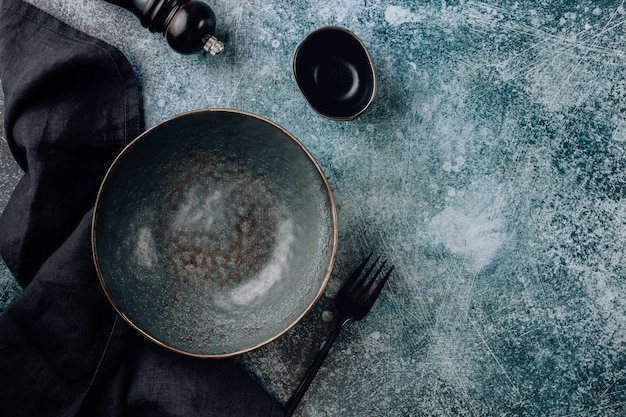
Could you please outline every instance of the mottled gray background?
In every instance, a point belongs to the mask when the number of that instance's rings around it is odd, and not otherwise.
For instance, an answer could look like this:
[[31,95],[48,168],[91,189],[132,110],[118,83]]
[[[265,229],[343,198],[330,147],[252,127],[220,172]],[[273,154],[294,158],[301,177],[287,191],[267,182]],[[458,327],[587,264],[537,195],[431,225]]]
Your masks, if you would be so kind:
[[[279,400],[287,399],[331,323],[328,317],[329,301],[350,269],[371,249],[391,259],[397,271],[369,317],[343,333],[303,403],[298,416],[625,416],[626,410],[626,14],[624,1],[540,1],[300,0],[208,1],[218,16],[218,33],[228,48],[222,56],[177,56],[160,37],[144,30],[132,15],[99,0],[30,0],[74,26],[115,45],[128,57],[140,80],[147,127],[183,111],[206,107],[230,107],[251,111],[274,120],[299,138],[317,159],[331,184],[339,211],[339,253],[326,295],[304,322],[280,340],[240,359]],[[354,122],[332,122],[309,110],[292,80],[289,61],[298,42],[312,29],[329,24],[345,26],[356,33],[368,47],[378,72],[379,94],[370,111]],[[0,187],[3,205],[19,174],[2,142]],[[11,285],[10,275],[4,272],[0,284]]]

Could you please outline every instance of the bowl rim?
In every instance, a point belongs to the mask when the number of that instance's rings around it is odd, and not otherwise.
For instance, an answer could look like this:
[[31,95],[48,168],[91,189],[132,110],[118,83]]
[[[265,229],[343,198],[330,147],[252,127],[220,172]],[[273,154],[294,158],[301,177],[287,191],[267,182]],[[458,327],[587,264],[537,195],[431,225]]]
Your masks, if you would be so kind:
[[[350,121],[356,119],[368,110],[376,97],[378,90],[378,83],[376,70],[372,59],[368,49],[362,40],[353,32],[345,27],[337,25],[328,25],[316,28],[307,34],[297,45],[292,56],[291,63],[291,69],[292,77],[299,91],[304,98],[307,105],[319,115],[335,121]],[[306,93],[302,88],[296,72],[297,63],[296,62],[300,51],[310,38],[322,32],[342,32],[357,41],[365,55],[372,75],[372,92],[367,102],[359,111],[347,116],[336,116],[322,111],[314,106]]]
[[[91,220],[91,228],[90,237],[92,257],[100,285],[113,308],[124,321],[139,333],[157,345],[187,356],[218,359],[237,356],[260,348],[280,338],[299,323],[311,310],[317,303],[323,294],[330,279],[337,253],[338,239],[338,221],[336,205],[329,183],[320,166],[308,149],[293,135],[277,123],[267,118],[254,113],[243,110],[228,108],[203,108],[180,113],[165,119],[146,130],[129,142],[118,154],[108,168],[100,184],[94,205]],[[98,260],[96,244],[96,225],[99,204],[104,187],[110,174],[120,160],[134,145],[157,129],[161,126],[176,119],[204,113],[216,113],[239,114],[244,116],[251,117],[268,124],[279,130],[299,147],[313,164],[323,182],[329,205],[332,234],[329,245],[330,255],[323,279],[316,294],[306,308],[287,326],[277,334],[252,346],[239,349],[231,352],[219,353],[197,353],[178,348],[158,339],[136,324],[131,319],[115,301],[108,290]]]

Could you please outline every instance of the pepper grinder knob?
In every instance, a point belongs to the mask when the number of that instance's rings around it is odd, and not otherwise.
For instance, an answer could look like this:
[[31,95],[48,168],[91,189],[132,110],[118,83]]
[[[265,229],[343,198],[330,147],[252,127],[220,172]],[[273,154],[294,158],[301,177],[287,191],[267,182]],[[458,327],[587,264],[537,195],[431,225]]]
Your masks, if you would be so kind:
[[142,25],[152,32],[162,33],[172,49],[181,54],[190,55],[204,50],[213,55],[223,52],[224,46],[214,35],[216,20],[213,10],[205,3],[198,0],[106,0],[108,2],[127,9],[138,17]]

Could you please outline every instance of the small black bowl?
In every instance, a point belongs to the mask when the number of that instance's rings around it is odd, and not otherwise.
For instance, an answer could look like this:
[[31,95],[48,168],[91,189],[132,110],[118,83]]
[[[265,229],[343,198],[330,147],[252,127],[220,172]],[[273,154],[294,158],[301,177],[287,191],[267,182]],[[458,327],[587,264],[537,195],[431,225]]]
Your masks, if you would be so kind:
[[376,91],[376,79],[375,70],[370,56],[365,46],[353,32],[341,27],[329,26],[317,29],[306,36],[296,49],[293,57],[292,68],[296,83],[310,106],[322,116],[335,120],[352,120],[365,112],[374,99]]

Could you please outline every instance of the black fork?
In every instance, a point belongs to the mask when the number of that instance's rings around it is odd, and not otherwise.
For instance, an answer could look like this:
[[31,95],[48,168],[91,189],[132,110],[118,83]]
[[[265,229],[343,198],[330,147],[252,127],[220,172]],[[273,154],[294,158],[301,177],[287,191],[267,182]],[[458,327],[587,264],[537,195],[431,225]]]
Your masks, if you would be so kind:
[[382,273],[386,260],[374,271],[380,259],[379,256],[363,274],[363,272],[374,254],[370,253],[345,282],[335,299],[338,316],[338,321],[336,326],[328,337],[325,343],[285,407],[285,417],[291,417],[321,366],[343,327],[349,322],[363,319],[368,313],[383,289],[391,274],[393,266],[383,276]]

